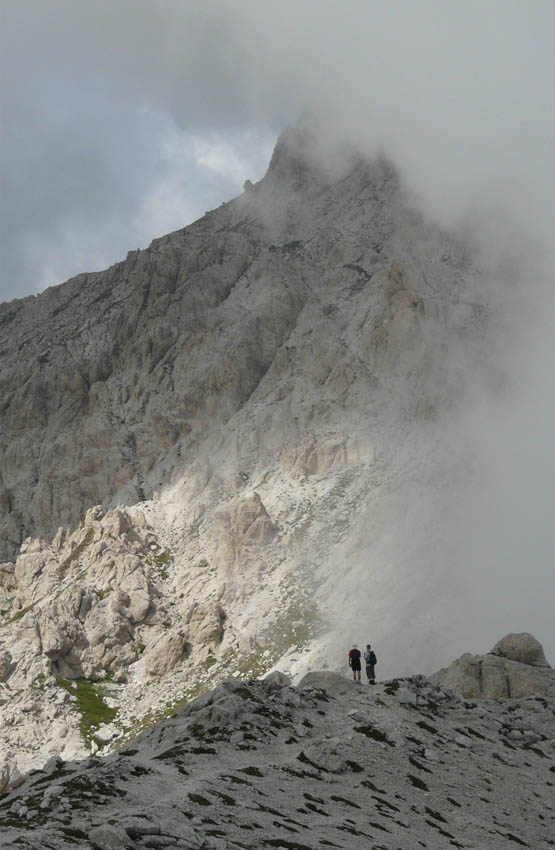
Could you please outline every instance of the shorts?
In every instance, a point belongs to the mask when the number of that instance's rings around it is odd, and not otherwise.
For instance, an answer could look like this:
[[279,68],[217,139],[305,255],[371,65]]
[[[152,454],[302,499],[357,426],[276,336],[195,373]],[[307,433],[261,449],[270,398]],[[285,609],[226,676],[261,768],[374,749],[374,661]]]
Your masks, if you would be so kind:
[[351,668],[354,672],[359,671],[361,671],[361,664],[359,659],[353,659],[352,661]]

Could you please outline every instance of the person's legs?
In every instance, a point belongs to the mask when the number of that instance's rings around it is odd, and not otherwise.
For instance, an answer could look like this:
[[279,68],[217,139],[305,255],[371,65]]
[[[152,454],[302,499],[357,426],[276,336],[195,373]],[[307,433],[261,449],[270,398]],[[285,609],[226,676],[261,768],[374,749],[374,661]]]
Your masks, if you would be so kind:
[[375,683],[375,666],[376,665],[373,664],[369,665],[370,672],[369,679],[370,683],[373,684]]
[[361,671],[359,668],[358,673],[358,680],[360,683],[361,679]]

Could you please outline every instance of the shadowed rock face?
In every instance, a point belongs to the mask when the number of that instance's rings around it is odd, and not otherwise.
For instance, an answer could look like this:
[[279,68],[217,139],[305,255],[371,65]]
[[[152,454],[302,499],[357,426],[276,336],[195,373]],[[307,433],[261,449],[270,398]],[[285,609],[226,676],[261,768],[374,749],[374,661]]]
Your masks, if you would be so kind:
[[311,850],[322,847],[373,848],[425,847],[440,850],[449,846],[503,850],[514,844],[535,848],[550,846],[553,826],[553,706],[544,699],[467,702],[446,687],[433,684],[423,676],[392,680],[370,688],[328,671],[308,674],[297,689],[278,673],[265,682],[229,680],[180,709],[173,718],[144,733],[130,745],[104,759],[68,762],[54,759],[30,777],[15,776],[14,786],[0,801],[3,850],[84,848],[187,848],[205,850],[270,847]]
[[555,673],[545,658],[542,646],[534,637],[526,633],[520,634],[509,634],[496,643],[491,653],[481,656],[466,653],[447,667],[434,674],[430,680],[446,686],[468,698],[478,697],[488,699],[519,698],[537,695],[555,696]]

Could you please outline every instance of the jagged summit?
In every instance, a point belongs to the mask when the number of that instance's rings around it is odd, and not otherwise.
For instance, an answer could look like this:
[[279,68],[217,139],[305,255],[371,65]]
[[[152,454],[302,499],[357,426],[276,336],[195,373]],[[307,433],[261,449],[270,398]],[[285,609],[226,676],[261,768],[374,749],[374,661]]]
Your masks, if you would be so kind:
[[[395,243],[404,231],[418,233],[400,199],[388,192],[393,173],[383,162],[371,163],[322,179],[322,170],[308,163],[322,161],[322,150],[308,130],[290,129],[279,138],[268,173],[254,194],[249,192],[188,227],[153,242],[147,250],[129,253],[127,259],[104,272],[83,274],[38,296],[4,305],[0,313],[1,466],[0,497],[0,557],[12,558],[27,535],[52,536],[60,525],[75,525],[91,505],[139,502],[171,479],[180,467],[175,452],[185,457],[195,436],[205,398],[205,382],[215,384],[214,403],[225,416],[235,412],[248,397],[294,329],[305,306],[339,286],[337,274],[363,281],[398,261],[397,284],[402,289],[402,264]],[[232,334],[237,357],[221,391],[224,351]],[[310,191],[316,178],[291,180],[291,176],[318,174],[318,192]],[[437,273],[431,267],[427,276],[432,289]],[[190,349],[193,355],[186,368],[184,353]],[[269,311],[270,286],[277,288]],[[432,232],[425,230],[419,236],[429,241]],[[448,246],[452,263],[456,245]]]
[[297,128],[288,128],[281,133],[273,152],[266,175],[275,175],[278,179],[282,179],[296,169],[300,171],[306,171],[310,168],[308,161],[310,154],[314,155],[315,139],[313,134],[307,129]]
[[372,157],[363,154],[348,140],[326,135],[316,123],[307,119],[296,126],[287,128],[281,133],[274,149],[268,169],[261,183],[276,183],[306,192],[311,184],[323,185],[330,184],[354,175],[362,182],[375,181],[377,190],[383,191],[386,184],[382,178],[387,177],[387,188],[390,192],[399,188],[399,175],[394,166],[383,153]]

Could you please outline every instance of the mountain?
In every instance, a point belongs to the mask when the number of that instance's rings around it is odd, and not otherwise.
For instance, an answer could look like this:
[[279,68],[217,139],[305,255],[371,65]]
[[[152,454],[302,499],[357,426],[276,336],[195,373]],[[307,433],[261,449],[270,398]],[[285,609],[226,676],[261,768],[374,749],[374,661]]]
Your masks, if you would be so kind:
[[[18,777],[15,789],[0,798],[1,847],[61,850],[70,847],[100,850],[173,847],[194,850],[259,850],[272,847],[305,850],[328,847],[397,850],[401,847],[464,848],[553,847],[553,733],[553,671],[542,668],[551,683],[551,697],[533,696],[509,700],[470,700],[422,676],[392,680],[373,686],[353,682],[332,671],[307,673],[296,689],[279,673],[264,681],[229,680],[178,710],[175,715],[108,757],[68,763],[56,758],[26,778]],[[507,659],[521,669],[521,682],[535,680],[534,665]],[[499,655],[490,655],[490,668],[504,663]],[[509,640],[499,642],[505,652]]]
[[282,415],[277,445],[295,446],[318,415],[338,428],[349,413],[349,431],[370,423],[402,378],[411,377],[411,393],[404,403],[404,413],[432,414],[433,398],[421,394],[425,360],[433,355],[425,327],[442,319],[451,333],[467,329],[476,306],[460,302],[468,283],[464,250],[407,207],[394,170],[385,161],[344,163],[342,176],[307,163],[312,150],[300,131],[288,131],[280,138],[266,177],[238,198],[184,229],[154,241],[147,250],[134,252],[104,273],[84,274],[40,295],[1,305],[0,314],[2,425],[1,464],[2,554],[12,558],[28,535],[51,539],[60,525],[72,528],[94,504],[134,504],[186,473],[214,436],[244,428],[241,413],[270,405],[269,394]]
[[40,295],[0,305],[0,699],[4,765],[10,773],[40,767],[49,755],[76,758],[118,745],[226,676],[258,677],[278,665],[297,679],[310,668],[341,669],[349,640],[376,643],[382,676],[432,670],[447,662],[458,641],[453,608],[460,607],[445,567],[449,554],[448,528],[457,488],[468,472],[464,447],[445,437],[446,427],[464,408],[468,385],[488,376],[484,355],[489,311],[470,245],[425,218],[388,160],[334,151],[302,126],[281,134],[265,178],[192,225],[168,235],[103,272],[81,275]]

